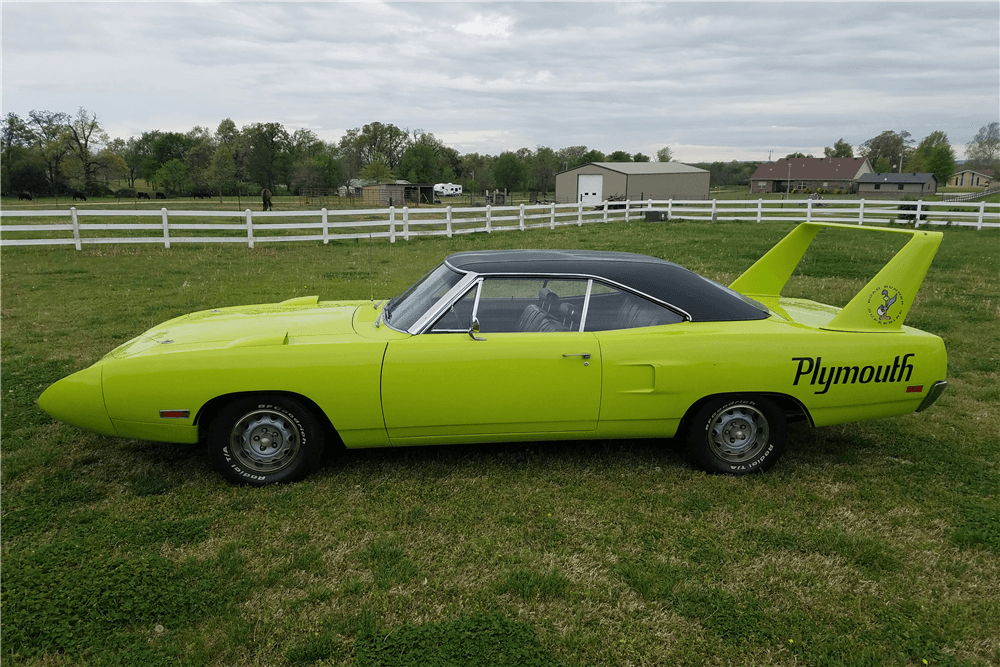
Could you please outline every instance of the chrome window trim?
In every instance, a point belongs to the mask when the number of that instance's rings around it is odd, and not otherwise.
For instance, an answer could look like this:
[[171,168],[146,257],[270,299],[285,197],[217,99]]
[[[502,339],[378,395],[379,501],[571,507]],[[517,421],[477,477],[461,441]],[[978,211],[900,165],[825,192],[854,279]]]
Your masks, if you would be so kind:
[[[475,282],[479,281],[473,309],[473,318],[477,315],[483,280],[491,277],[545,279],[549,280],[568,279],[587,280],[588,284],[581,316],[581,324],[580,331],[583,332],[593,284],[595,281],[635,295],[662,306],[681,316],[686,321],[692,321],[692,316],[683,309],[628,286],[599,275],[567,273],[536,273],[514,272],[508,273],[502,272],[483,274],[468,272],[450,291],[443,296],[407,331],[400,332],[418,335],[428,332],[430,328],[444,313],[449,308],[471,288]],[[450,268],[455,268],[445,262]],[[391,324],[385,323],[392,328]]]
[[470,284],[474,281],[477,274],[467,273],[447,292],[433,305],[407,330],[402,330],[394,327],[388,322],[384,323],[397,332],[415,335],[422,332],[443,313],[442,303],[450,306],[450,301],[457,300],[457,295],[464,294]]
[[591,280],[612,286],[626,292],[631,293],[665,307],[683,317],[685,321],[693,321],[692,317],[686,310],[629,286],[599,275],[593,274],[549,273],[525,273],[521,272],[503,273],[499,272],[487,274],[477,274],[486,277],[518,277],[551,279],[570,278]]
[[587,287],[584,302],[581,313],[581,320],[578,332],[584,332],[587,315],[589,308],[589,304],[593,283],[593,278],[588,278]]

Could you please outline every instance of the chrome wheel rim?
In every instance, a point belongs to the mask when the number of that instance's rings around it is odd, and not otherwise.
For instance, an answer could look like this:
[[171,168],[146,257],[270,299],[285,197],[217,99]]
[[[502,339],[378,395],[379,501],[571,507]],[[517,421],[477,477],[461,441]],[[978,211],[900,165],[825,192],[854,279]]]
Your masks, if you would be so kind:
[[716,415],[709,427],[709,443],[714,454],[728,463],[742,463],[757,457],[767,445],[769,432],[767,420],[761,411],[750,405],[740,404],[729,407]]
[[302,441],[301,432],[297,424],[281,413],[271,410],[257,410],[247,414],[237,421],[231,433],[231,451],[241,465],[255,472],[264,473],[273,473],[281,470],[291,464],[298,454]]

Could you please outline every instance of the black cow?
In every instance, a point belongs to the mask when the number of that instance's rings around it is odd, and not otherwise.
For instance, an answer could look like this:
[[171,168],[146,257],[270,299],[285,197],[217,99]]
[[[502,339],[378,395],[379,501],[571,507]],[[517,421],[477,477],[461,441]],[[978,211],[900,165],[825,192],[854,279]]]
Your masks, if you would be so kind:
[[74,202],[75,201],[79,200],[86,201],[87,201],[87,197],[82,193],[76,192],[74,192],[72,196]]
[[272,193],[266,188],[262,190],[261,196],[262,196],[263,211],[268,211],[272,210],[272,200],[271,202]]
[[137,195],[137,199],[144,199],[149,200],[150,198],[149,194],[145,192],[138,192]]
[[33,201],[32,195],[30,193],[26,192],[23,192],[19,193],[19,201],[24,200]]
[[160,192],[156,192],[155,195],[155,199],[159,200],[160,199],[166,199],[166,195],[164,193]]

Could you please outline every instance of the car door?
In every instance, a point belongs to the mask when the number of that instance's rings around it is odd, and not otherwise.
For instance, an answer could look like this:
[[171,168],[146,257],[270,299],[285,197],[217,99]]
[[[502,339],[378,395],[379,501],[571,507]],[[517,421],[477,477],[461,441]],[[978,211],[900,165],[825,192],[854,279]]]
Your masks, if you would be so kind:
[[673,435],[688,404],[687,400],[690,386],[687,370],[693,361],[678,353],[679,340],[690,341],[691,333],[682,315],[652,301],[611,286],[595,283],[589,300],[584,330],[595,333],[603,352],[603,379],[600,430],[620,435],[631,434],[637,437],[660,437]]
[[[388,343],[383,364],[382,401],[387,433],[394,444],[458,440],[482,440],[529,437],[533,434],[592,431],[596,428],[601,400],[601,355],[595,333],[579,331],[579,318],[586,292],[586,281],[555,281],[538,278],[485,278],[457,300],[428,332]],[[478,333],[469,333],[474,318],[479,324]]]

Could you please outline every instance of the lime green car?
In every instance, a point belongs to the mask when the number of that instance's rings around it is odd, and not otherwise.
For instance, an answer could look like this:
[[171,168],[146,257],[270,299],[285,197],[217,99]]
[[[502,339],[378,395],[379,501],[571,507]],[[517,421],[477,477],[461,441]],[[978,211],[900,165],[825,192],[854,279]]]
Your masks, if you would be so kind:
[[214,466],[232,482],[257,485],[301,479],[318,465],[325,443],[339,440],[348,448],[560,439],[684,437],[695,462],[710,472],[744,474],[770,469],[785,448],[787,422],[801,420],[819,426],[916,412],[931,406],[946,386],[946,351],[940,337],[902,325],[942,237],[939,232],[846,227],[863,232],[909,234],[909,241],[844,309],[781,295],[782,289],[820,228],[833,225],[807,223],[800,225],[727,288],[668,261],[635,254],[570,250],[517,250],[455,253],[399,296],[386,302],[321,302],[313,296],[276,303],[202,311],[169,320],[117,348],[95,364],[50,386],[38,400],[41,408],[60,421],[110,436],[179,443],[207,441]]

